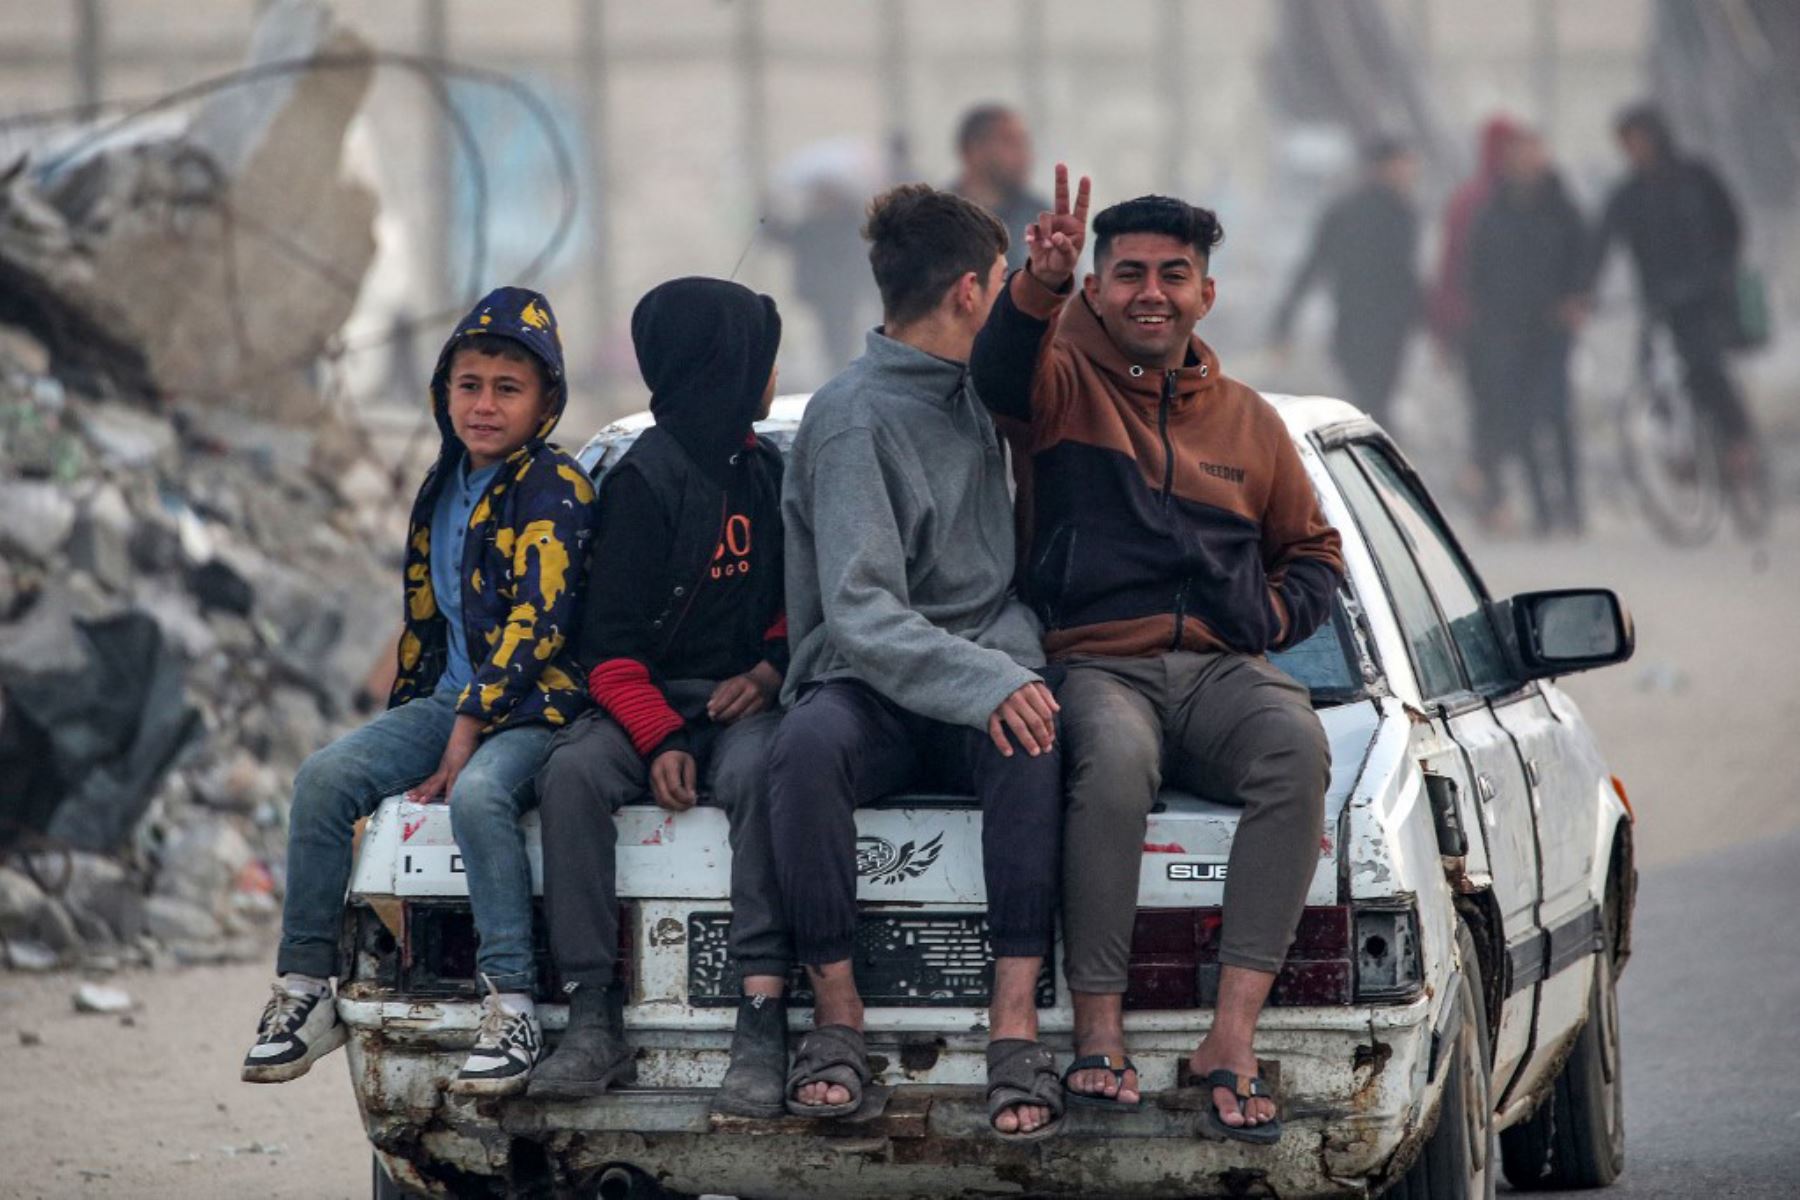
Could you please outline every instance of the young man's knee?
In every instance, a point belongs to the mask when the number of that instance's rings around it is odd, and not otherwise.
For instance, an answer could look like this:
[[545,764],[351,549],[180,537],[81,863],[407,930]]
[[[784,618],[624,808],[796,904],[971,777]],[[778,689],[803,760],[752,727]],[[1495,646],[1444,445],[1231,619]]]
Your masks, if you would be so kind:
[[492,772],[465,770],[455,781],[449,796],[453,833],[483,825],[516,821],[522,807],[515,794],[522,790],[519,781],[506,778]]
[[1070,808],[1086,811],[1100,810],[1120,814],[1147,814],[1163,781],[1164,744],[1160,730],[1140,728],[1135,722],[1127,722],[1112,731],[1112,736],[1086,739],[1079,743],[1065,742],[1063,751]]
[[766,777],[781,792],[793,790],[791,786],[801,781],[837,781],[847,779],[853,748],[853,739],[838,722],[820,720],[810,712],[799,710],[784,718],[772,741],[764,766]]
[[553,807],[563,812],[589,805],[600,805],[614,810],[647,792],[647,780],[634,751],[632,761],[626,763],[609,754],[598,753],[578,741],[556,747],[549,755],[537,773],[534,786],[540,806],[547,812]]
[[302,763],[295,776],[293,791],[293,817],[301,820],[326,818],[345,812],[355,803],[366,770],[336,742],[310,754]]

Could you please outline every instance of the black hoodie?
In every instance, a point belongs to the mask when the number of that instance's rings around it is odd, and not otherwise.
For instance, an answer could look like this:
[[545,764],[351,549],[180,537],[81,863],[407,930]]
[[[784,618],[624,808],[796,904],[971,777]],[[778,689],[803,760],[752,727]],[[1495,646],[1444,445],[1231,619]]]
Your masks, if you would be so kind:
[[685,719],[670,704],[663,685],[668,680],[721,680],[746,672],[765,660],[784,672],[787,652],[781,585],[780,451],[752,431],[779,345],[780,320],[773,301],[732,282],[689,277],[662,284],[644,297],[632,316],[633,339],[655,421],[602,480],[579,657],[588,671],[588,693],[624,728],[644,758],[684,746]]

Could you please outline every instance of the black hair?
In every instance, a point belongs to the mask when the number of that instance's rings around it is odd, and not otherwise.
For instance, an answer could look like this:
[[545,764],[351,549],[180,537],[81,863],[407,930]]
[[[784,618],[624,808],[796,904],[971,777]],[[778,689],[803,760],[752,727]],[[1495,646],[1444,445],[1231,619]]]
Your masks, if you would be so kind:
[[1126,234],[1146,233],[1170,236],[1190,245],[1198,251],[1203,260],[1209,260],[1213,250],[1223,239],[1223,230],[1215,212],[1171,197],[1147,195],[1113,205],[1101,211],[1093,220],[1095,263],[1099,264],[1106,258],[1113,239]]
[[543,395],[547,398],[554,398],[556,385],[546,364],[536,353],[515,339],[498,334],[485,332],[467,335],[457,340],[452,348],[451,357],[452,362],[457,351],[470,350],[487,357],[498,357],[509,361],[529,363],[533,366]]
[[999,103],[984,103],[967,110],[958,125],[957,146],[959,152],[965,153],[973,146],[984,139],[995,126],[1006,119],[1016,117],[1016,111],[1010,107]]
[[926,315],[939,304],[948,288],[964,275],[972,271],[984,285],[996,259],[1005,253],[1009,241],[1007,231],[992,215],[970,201],[921,183],[899,185],[873,199],[869,205],[863,236],[870,243],[869,258],[888,324],[905,324]]
[[1619,113],[1614,122],[1615,133],[1622,136],[1629,132],[1639,132],[1651,139],[1660,153],[1666,156],[1673,151],[1673,137],[1666,117],[1658,106],[1648,101],[1642,101],[1628,106]]

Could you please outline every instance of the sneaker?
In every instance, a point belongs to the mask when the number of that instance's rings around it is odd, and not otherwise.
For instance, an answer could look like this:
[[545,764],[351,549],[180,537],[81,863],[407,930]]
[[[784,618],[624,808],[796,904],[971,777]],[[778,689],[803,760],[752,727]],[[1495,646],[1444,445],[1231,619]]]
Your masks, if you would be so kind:
[[482,1096],[504,1096],[524,1091],[533,1069],[543,1055],[543,1038],[535,1010],[517,1014],[504,1007],[497,991],[490,982],[474,1046],[458,1075],[446,1088],[452,1094]]
[[261,1083],[283,1082],[305,1075],[315,1061],[346,1043],[348,1031],[336,1012],[335,998],[329,989],[315,993],[294,993],[279,979],[272,984],[272,995],[261,1016],[256,1042],[245,1057],[241,1075],[243,1081]]

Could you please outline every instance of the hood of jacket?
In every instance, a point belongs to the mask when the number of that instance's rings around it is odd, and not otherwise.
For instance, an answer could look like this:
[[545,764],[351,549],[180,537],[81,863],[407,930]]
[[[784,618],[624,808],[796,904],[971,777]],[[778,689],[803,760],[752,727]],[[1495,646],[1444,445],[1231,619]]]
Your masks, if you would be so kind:
[[650,411],[658,426],[667,431],[701,470],[715,477],[723,473],[751,434],[780,343],[781,321],[774,300],[736,283],[690,276],[661,284],[642,297],[632,315],[631,332],[641,374],[651,393]]
[[[1083,293],[1078,291],[1066,306],[1058,324],[1058,332],[1108,379],[1119,392],[1135,402],[1154,407],[1161,402],[1165,385],[1165,369],[1146,368],[1131,361],[1112,340],[1100,318]],[[1174,405],[1179,411],[1199,402],[1220,379],[1220,364],[1215,352],[1196,334],[1190,334],[1185,365],[1174,370]]]
[[544,365],[549,382],[550,404],[542,421],[525,450],[542,444],[555,428],[565,410],[567,395],[562,344],[557,320],[545,295],[522,287],[505,286],[492,290],[459,322],[439,354],[431,380],[430,389],[433,411],[446,450],[463,449],[450,421],[448,410],[448,375],[455,352],[466,338],[484,334],[500,337],[521,345]]

